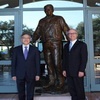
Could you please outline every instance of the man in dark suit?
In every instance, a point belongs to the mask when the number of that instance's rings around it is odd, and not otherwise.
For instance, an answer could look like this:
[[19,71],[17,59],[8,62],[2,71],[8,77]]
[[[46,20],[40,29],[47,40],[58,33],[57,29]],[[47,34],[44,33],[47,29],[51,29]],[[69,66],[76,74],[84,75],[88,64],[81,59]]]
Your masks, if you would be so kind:
[[67,34],[69,39],[68,43],[64,46],[63,55],[63,74],[66,78],[67,76],[68,85],[70,94],[72,98],[72,100],[85,100],[84,84],[85,68],[86,68],[87,58],[87,46],[84,42],[80,41],[76,38],[78,38],[78,32],[76,30],[72,29],[70,30],[69,30]]
[[15,47],[13,51],[12,60],[12,68],[11,72],[12,78],[14,81],[15,79],[17,84],[18,94],[19,100],[25,100],[25,87],[26,85],[27,95],[27,100],[33,100],[34,92],[35,80],[38,81],[40,77],[39,78],[40,70],[40,55],[38,49],[34,46],[30,45],[31,37],[31,35],[27,33],[23,33],[21,36],[22,45]]

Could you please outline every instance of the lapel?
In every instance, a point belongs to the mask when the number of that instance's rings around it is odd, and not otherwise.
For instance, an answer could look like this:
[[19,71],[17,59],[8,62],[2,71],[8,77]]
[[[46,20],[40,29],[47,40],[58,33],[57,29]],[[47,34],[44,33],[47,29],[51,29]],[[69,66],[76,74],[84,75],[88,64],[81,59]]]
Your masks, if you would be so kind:
[[79,42],[78,39],[72,47],[70,51],[69,52],[73,51],[76,46],[77,46]]
[[68,40],[67,48],[67,52],[70,52],[69,49],[70,40],[69,42]]
[[24,58],[22,59],[26,59],[24,57],[22,45],[21,44],[20,48],[19,52],[18,50],[19,54],[22,54],[20,55]]

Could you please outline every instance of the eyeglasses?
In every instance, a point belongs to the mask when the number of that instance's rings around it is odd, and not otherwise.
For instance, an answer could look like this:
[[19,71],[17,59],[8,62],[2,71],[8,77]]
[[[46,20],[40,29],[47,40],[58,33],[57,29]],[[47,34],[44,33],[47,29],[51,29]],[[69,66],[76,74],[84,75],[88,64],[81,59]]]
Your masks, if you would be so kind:
[[22,37],[22,39],[32,39],[30,38]]
[[69,33],[67,34],[72,34],[73,35],[78,33]]

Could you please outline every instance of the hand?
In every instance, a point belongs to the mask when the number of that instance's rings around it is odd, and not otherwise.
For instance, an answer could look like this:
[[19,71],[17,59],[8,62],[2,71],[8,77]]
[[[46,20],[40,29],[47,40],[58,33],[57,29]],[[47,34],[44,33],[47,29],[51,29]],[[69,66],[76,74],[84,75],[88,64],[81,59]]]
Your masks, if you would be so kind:
[[66,76],[66,71],[63,71],[63,76],[66,77],[67,75]]
[[13,76],[12,78],[15,82],[16,80],[16,76]]
[[36,76],[35,79],[37,81],[39,81],[40,77],[38,76]]
[[84,77],[84,72],[79,72],[78,75],[80,77]]

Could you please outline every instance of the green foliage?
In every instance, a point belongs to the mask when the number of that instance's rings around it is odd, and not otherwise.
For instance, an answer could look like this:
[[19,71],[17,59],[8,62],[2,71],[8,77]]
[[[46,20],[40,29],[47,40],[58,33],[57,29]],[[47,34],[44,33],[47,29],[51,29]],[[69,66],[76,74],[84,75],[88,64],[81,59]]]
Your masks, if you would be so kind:
[[[0,45],[5,46],[14,46],[14,20],[9,20],[8,22],[6,21],[3,22],[2,20],[0,23]],[[23,32],[27,32],[33,34],[33,30],[29,28],[25,25],[23,25]]]
[[84,31],[84,23],[82,22],[80,22],[77,27],[76,30],[78,31],[79,35],[79,37],[77,37],[81,40],[84,40],[84,34],[85,36]]
[[[93,39],[94,51],[96,57],[96,55],[99,56],[100,54],[100,14],[98,17],[96,14],[95,19],[94,17],[92,21],[93,29]],[[79,39],[83,40],[85,35],[84,32],[84,23],[82,22],[80,22],[77,27],[76,29],[78,30],[79,35]]]

